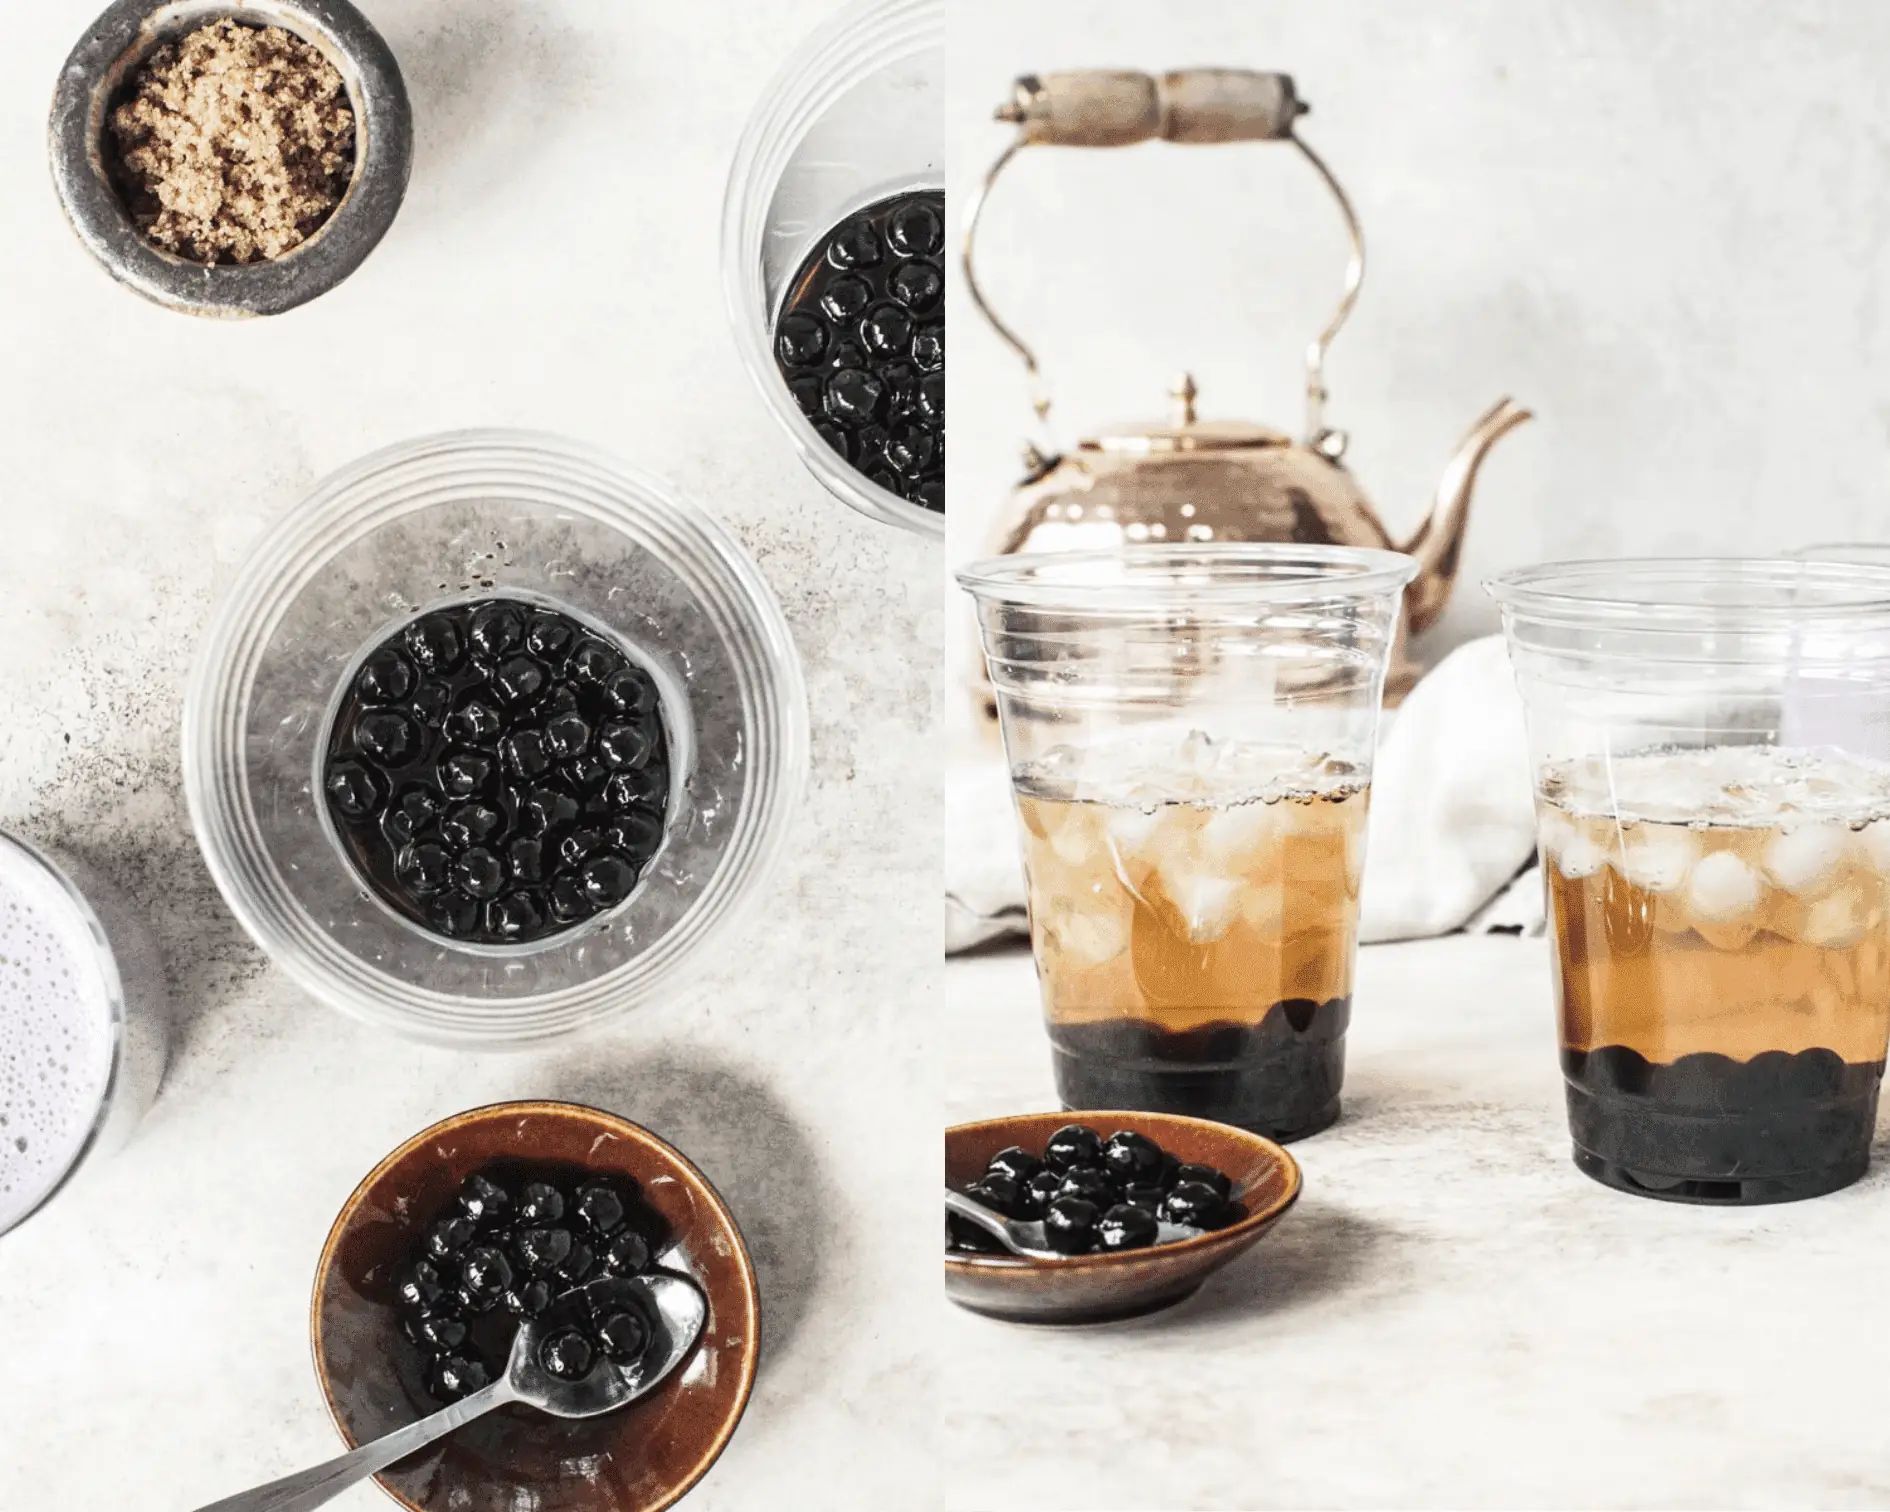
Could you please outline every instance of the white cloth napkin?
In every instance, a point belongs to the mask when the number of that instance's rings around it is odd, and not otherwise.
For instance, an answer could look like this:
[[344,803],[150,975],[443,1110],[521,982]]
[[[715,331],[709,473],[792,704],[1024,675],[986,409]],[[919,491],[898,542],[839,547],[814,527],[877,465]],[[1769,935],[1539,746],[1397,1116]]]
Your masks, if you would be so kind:
[[[1382,733],[1375,764],[1360,935],[1366,943],[1424,937],[1466,928],[1499,933],[1541,933],[1543,914],[1539,879],[1530,868],[1535,846],[1532,790],[1522,712],[1501,638],[1492,636],[1459,647],[1419,683]],[[946,781],[946,951],[953,954],[1003,936],[1027,934],[1024,882],[1007,772],[1000,757],[954,767]]]

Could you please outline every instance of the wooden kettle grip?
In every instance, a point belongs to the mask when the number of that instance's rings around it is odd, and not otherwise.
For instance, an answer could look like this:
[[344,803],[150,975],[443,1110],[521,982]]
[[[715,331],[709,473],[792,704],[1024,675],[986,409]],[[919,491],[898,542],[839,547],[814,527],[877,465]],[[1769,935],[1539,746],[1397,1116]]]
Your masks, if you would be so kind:
[[1289,75],[1232,69],[1203,68],[1168,72],[1158,77],[1134,71],[1090,70],[1026,76],[1016,82],[1013,102],[998,114],[1020,124],[1024,141],[1032,145],[1119,147],[1150,140],[1200,144],[1290,139],[1296,118],[1306,110]]

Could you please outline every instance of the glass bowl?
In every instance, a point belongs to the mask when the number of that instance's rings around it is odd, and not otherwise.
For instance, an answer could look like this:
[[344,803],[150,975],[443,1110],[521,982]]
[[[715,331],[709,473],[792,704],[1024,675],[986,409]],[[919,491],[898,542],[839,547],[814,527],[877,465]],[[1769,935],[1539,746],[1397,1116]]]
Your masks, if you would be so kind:
[[934,537],[944,537],[944,516],[872,483],[829,447],[799,408],[774,362],[773,327],[790,281],[820,236],[857,209],[902,191],[944,188],[944,0],[858,0],[837,12],[792,54],[764,92],[742,135],[732,166],[723,209],[722,254],[725,299],[745,366],[808,469],[829,492],[868,516]]
[[[680,987],[758,895],[781,855],[808,774],[808,703],[799,660],[774,594],[735,540],[703,511],[652,477],[575,442],[524,432],[470,432],[421,439],[369,456],[331,477],[272,531],[242,567],[209,632],[184,703],[183,766],[192,820],[210,871],[238,920],[298,984],[347,1014],[432,1043],[522,1045],[582,1029]],[[408,921],[371,893],[337,843],[316,778],[334,709],[363,652],[419,613],[495,594],[553,604],[604,631],[657,676],[676,774],[662,847],[632,895],[609,914],[530,944],[496,947],[446,939]]]

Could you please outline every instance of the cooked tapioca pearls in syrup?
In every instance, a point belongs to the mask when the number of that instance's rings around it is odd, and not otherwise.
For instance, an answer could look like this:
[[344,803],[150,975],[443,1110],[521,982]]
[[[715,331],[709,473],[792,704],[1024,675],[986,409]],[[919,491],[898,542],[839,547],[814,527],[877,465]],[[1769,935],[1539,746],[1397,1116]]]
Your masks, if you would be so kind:
[[110,1000],[91,930],[73,902],[38,864],[0,835],[0,1232],[22,1219],[56,1187],[83,1152],[110,1084],[113,1034]]

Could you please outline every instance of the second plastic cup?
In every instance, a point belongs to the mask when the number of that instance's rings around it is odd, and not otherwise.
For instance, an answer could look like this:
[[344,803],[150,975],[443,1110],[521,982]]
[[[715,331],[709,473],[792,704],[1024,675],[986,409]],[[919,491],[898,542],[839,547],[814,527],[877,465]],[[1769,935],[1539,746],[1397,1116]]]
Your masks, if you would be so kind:
[[1383,681],[1411,559],[1385,551],[1276,545],[1207,545],[1000,558],[971,565],[958,579],[974,596],[1022,827],[1034,948],[1061,1101],[1070,1108],[1136,1108],[1206,1117],[1286,1140],[1317,1132],[1337,1118],[1350,1007],[1370,779]]
[[1574,563],[1531,568],[1493,581],[1524,703],[1535,770],[1541,852],[1553,923],[1562,1064],[1576,1165],[1598,1181],[1632,1193],[1705,1204],[1752,1204],[1815,1196],[1854,1182],[1867,1168],[1890,1020],[1890,569],[1827,562],[1699,560]]

